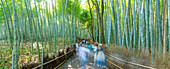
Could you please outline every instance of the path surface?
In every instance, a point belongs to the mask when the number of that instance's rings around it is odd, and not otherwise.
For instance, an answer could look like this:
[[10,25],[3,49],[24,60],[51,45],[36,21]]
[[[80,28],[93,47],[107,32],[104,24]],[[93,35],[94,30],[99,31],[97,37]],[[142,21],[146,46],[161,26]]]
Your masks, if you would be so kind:
[[[64,64],[58,69],[81,69],[80,67],[80,63],[79,66],[77,66],[78,62],[77,64],[78,58],[75,56],[74,56],[72,57],[68,60],[64,63],[66,64]],[[107,67],[105,68],[100,68],[95,65],[92,61],[92,57],[91,57],[87,67],[86,69],[111,69]]]

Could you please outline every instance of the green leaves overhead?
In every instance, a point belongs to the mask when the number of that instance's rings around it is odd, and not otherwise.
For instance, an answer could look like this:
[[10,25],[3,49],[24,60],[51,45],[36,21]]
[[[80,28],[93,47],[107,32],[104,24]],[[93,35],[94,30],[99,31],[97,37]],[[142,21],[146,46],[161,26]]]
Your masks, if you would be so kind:
[[[71,15],[71,11],[73,14],[74,15],[76,15],[76,18],[79,18],[80,15],[79,15],[82,10],[83,9],[79,6],[81,5],[79,1],[80,0],[73,0],[75,1],[71,0],[67,0],[67,10],[66,8],[68,15],[72,16]],[[66,2],[66,0],[57,0],[57,9],[62,9],[62,6],[65,6]],[[58,10],[58,13],[62,13],[62,10]],[[63,12],[65,12],[65,9],[63,9]]]

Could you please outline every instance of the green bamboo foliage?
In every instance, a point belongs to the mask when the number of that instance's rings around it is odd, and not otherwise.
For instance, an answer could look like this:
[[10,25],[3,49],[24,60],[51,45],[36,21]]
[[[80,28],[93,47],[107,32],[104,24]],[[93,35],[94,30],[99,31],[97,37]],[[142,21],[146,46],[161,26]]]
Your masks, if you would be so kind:
[[[18,60],[19,54],[23,54],[25,48],[30,48],[30,57],[37,53],[39,56],[39,62],[42,61],[40,55],[42,54],[38,44],[41,44],[44,49],[44,52],[51,53],[55,52],[56,53],[59,49],[60,42],[62,41],[62,50],[68,45],[73,45],[76,41],[76,37],[86,38],[90,38],[92,34],[94,41],[101,43],[101,32],[102,30],[100,24],[100,17],[96,10],[94,0],[90,0],[94,3],[89,2],[92,6],[93,20],[93,28],[87,28],[91,27],[89,21],[82,23],[81,15],[74,12],[80,11],[81,13],[81,9],[77,9],[76,1],[70,0],[61,1],[57,0],[51,0],[51,4],[44,0],[43,1],[39,0],[34,0],[33,3],[29,0],[25,0],[21,1],[17,0],[12,0],[12,7],[9,0],[1,0],[1,9],[4,16],[2,16],[4,19],[4,26],[0,28],[1,32],[0,33],[0,40],[7,40],[6,42],[9,46],[11,51],[14,50],[13,54],[14,54],[13,58],[14,58],[13,62],[14,68],[18,68]],[[151,62],[153,62],[155,53],[164,54],[165,50],[170,53],[170,17],[169,19],[170,13],[170,1],[168,0],[164,1],[156,0],[105,0],[104,3],[104,14],[103,12],[104,25],[103,27],[105,43],[110,46],[112,43],[117,46],[125,46],[128,50],[135,51],[139,51],[139,56],[142,51],[150,51]],[[164,7],[167,1],[167,13],[165,12]],[[101,12],[101,1],[97,0],[100,6],[99,8]],[[36,48],[35,50],[33,46],[33,42],[37,44]],[[163,23],[167,22],[166,31]],[[4,53],[0,53],[0,58],[2,58],[2,54]],[[166,44],[161,43],[166,40]],[[164,41],[163,38],[167,38]],[[19,50],[21,45],[21,51]],[[162,48],[162,44],[163,46],[165,48]],[[59,1],[59,5],[57,4]],[[167,16],[163,16],[167,14]],[[93,29],[93,33],[91,30]],[[164,34],[164,36],[161,35]],[[24,45],[29,45],[27,46]],[[146,45],[146,50],[145,48]]]
[[[38,49],[38,55],[39,55],[39,63],[41,61],[41,56],[40,56],[39,42],[38,42],[38,32],[37,32],[37,28],[35,24],[35,20],[34,20],[33,12],[32,12],[31,5],[30,5],[30,2],[28,2],[30,7],[30,11],[31,11],[31,18],[33,20],[33,24],[34,24],[35,37],[36,37],[37,49]],[[35,5],[35,6],[37,6]],[[32,24],[31,24],[32,25]],[[33,42],[32,43],[33,43]],[[32,44],[33,45],[33,44]]]
[[5,7],[3,1],[4,0],[1,0],[1,1],[3,8],[4,13],[6,20],[6,26],[8,34],[8,42],[9,40],[11,50],[13,50],[13,46],[12,39],[11,35],[9,22],[8,18]]
[[[42,45],[43,48],[43,46],[42,33],[42,31],[40,27],[39,16],[37,10],[36,1],[34,0],[35,8],[37,21],[38,23],[38,28],[36,30],[36,26],[35,29],[35,31],[38,31],[36,32],[37,36],[36,38],[37,42],[37,47],[38,49],[39,50],[38,37],[39,34],[40,36],[41,41]],[[39,52],[39,54],[40,56],[40,51],[37,52]],[[40,61],[40,57],[39,57],[39,61]],[[34,25],[35,26],[35,22]]]

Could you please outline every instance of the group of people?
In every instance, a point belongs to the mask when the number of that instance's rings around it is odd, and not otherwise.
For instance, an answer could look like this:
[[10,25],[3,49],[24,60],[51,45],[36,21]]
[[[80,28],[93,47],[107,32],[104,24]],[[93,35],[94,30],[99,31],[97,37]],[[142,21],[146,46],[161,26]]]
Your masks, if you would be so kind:
[[86,67],[87,67],[90,60],[91,58],[93,62],[95,66],[95,67],[104,68],[106,67],[106,57],[104,53],[104,48],[103,50],[102,44],[91,44],[90,41],[86,40],[82,40],[82,41],[78,43],[77,41],[76,46],[76,53],[77,57],[79,60],[77,62],[78,66],[77,64],[78,68],[80,63],[80,65],[81,69],[86,69]]

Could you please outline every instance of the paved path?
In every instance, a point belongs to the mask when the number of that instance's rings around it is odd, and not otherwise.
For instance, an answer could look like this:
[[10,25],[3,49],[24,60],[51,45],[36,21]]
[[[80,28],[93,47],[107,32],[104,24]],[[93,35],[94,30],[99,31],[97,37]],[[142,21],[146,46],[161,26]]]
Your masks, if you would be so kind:
[[[65,62],[66,63],[62,65],[59,69],[81,69],[80,66],[77,66],[78,62],[77,64],[78,58],[75,56],[72,57],[68,60]],[[92,57],[91,57],[88,65],[86,69],[109,69],[107,67],[105,68],[101,68],[97,67],[93,62],[92,64]],[[80,65],[80,64],[79,63],[79,65]]]

